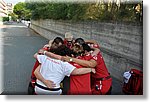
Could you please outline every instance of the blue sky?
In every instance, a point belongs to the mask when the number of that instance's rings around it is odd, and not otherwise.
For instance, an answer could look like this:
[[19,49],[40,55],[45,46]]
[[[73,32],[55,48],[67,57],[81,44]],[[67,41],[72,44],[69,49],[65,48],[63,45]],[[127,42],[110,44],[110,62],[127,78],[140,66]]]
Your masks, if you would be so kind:
[[6,3],[10,3],[17,4],[19,2],[24,2],[26,0],[2,0],[5,1]]

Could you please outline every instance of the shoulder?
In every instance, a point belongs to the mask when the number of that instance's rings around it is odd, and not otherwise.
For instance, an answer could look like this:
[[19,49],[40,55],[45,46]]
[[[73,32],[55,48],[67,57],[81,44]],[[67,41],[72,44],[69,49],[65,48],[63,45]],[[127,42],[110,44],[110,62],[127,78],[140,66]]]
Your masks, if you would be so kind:
[[65,68],[71,68],[76,67],[71,64],[67,62],[62,62],[61,60],[61,65]]
[[65,62],[61,61],[61,64],[64,65],[72,65],[68,62]]

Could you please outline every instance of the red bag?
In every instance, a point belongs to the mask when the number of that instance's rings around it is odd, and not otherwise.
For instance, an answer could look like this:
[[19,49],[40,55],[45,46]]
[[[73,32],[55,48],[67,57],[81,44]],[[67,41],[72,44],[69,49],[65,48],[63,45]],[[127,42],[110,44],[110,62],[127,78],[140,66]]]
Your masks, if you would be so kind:
[[122,89],[125,94],[132,95],[143,95],[143,72],[136,69],[131,69],[130,71],[131,77],[129,79],[128,83],[125,83],[124,81],[123,88]]

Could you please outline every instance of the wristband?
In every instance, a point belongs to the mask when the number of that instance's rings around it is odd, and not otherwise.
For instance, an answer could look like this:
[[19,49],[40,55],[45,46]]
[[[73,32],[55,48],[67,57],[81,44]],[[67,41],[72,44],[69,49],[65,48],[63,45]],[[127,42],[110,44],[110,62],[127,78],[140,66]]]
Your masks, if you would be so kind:
[[45,55],[47,51],[44,51],[43,54]]

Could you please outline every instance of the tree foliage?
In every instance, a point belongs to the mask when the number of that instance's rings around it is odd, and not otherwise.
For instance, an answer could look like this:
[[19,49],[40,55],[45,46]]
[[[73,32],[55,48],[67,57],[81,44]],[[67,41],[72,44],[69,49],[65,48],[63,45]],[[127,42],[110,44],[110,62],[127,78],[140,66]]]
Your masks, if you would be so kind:
[[11,16],[11,20],[16,21],[18,17],[15,13],[10,13],[9,16]]
[[60,20],[58,19],[67,20],[80,20],[82,19],[84,14],[86,10],[85,11],[85,6],[82,4],[75,4],[59,3],[46,3],[42,2],[44,3],[27,3],[27,8],[31,10],[32,14],[32,19],[51,19]]
[[27,9],[26,4],[27,3],[21,2],[17,3],[14,7],[13,11],[17,16],[18,14],[18,19],[30,19],[31,15],[31,13],[30,9]]
[[92,20],[109,21],[125,21],[138,22],[142,22],[142,6],[143,6],[142,2],[132,3],[128,3],[126,2],[118,4],[119,3],[111,2],[104,2],[104,0],[99,0],[95,3],[61,3],[43,2],[32,2],[26,3],[26,7],[31,10],[32,18],[33,19],[48,19],[61,20],[59,19],[66,20]]

